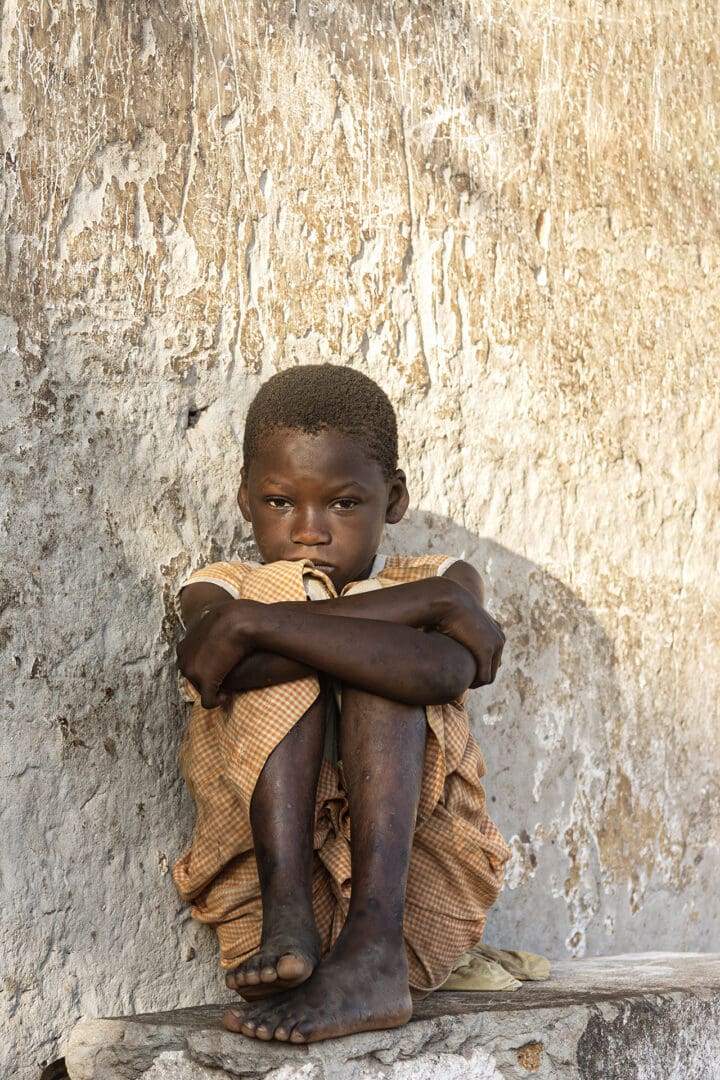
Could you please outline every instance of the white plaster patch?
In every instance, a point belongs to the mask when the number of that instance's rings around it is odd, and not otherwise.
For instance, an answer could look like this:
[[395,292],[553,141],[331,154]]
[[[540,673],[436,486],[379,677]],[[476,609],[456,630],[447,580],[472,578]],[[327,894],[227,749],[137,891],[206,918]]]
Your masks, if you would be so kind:
[[131,183],[138,186],[138,200],[142,199],[141,189],[142,185],[162,172],[166,162],[166,145],[152,128],[142,129],[136,144],[118,143],[108,144],[95,152],[92,158],[93,169],[100,177],[94,183],[86,168],[81,169],[73,188],[64,218],[58,227],[57,246],[57,256],[61,263],[70,257],[72,241],[85,230],[95,228],[101,219],[108,188],[114,180],[121,189]]
[[189,233],[181,221],[174,222],[164,219],[163,239],[165,254],[160,268],[167,276],[166,292],[168,296],[179,298],[188,295],[200,285],[200,270],[198,250],[194,239]]
[[139,56],[139,63],[145,63],[152,57],[156,56],[157,45],[152,21],[149,17],[143,20],[142,29],[142,44]]

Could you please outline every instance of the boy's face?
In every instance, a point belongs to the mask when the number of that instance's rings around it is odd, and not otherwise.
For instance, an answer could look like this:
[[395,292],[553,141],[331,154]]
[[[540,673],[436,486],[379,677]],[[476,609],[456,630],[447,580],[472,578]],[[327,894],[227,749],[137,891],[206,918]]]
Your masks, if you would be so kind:
[[265,562],[309,559],[330,578],[338,592],[349,582],[367,576],[381,539],[385,523],[397,523],[409,504],[404,474],[398,470],[393,479],[387,481],[378,462],[370,458],[362,441],[331,429],[312,435],[296,429],[276,428],[263,439],[249,467],[243,469],[238,501],[244,517],[252,523],[256,543]]

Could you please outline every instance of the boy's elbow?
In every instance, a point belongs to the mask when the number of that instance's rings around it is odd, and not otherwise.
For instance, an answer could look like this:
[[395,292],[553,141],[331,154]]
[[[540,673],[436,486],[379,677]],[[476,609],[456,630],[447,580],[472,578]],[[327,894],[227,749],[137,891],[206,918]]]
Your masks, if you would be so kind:
[[448,704],[461,696],[470,686],[475,677],[476,671],[475,660],[466,649],[457,649],[457,655],[448,662],[443,664],[438,664],[435,672],[436,676],[432,690],[434,700],[426,702],[428,704],[443,705]]

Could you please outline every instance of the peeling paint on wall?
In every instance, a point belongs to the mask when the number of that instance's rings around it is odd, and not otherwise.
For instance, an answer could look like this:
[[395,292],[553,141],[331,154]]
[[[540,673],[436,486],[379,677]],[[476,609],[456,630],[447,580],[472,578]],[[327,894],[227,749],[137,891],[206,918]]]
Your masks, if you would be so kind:
[[388,538],[388,549],[464,552],[482,571],[509,643],[498,683],[473,696],[472,717],[488,762],[489,802],[516,855],[489,927],[490,941],[559,955],[658,949],[718,949],[718,525],[719,427],[718,32],[708,5],[678,12],[651,2],[505,5],[498,2],[327,4],[185,0],[180,6],[6,0],[0,15],[0,221],[3,491],[0,614],[5,725],[3,881],[12,902],[3,911],[5,1070],[23,1080],[55,1057],[76,1017],[222,1000],[211,937],[189,921],[164,872],[188,839],[193,820],[174,760],[184,720],[171,663],[177,625],[172,592],[191,566],[253,550],[234,503],[244,411],[258,384],[278,367],[321,360],[355,364],[380,380],[397,403],[414,511]]

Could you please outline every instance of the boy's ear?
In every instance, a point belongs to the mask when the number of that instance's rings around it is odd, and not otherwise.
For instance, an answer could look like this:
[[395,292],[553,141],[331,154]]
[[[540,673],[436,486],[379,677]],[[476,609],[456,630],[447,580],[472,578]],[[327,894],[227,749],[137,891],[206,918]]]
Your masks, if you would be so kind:
[[251,521],[247,484],[247,469],[243,465],[241,472],[241,484],[237,496],[237,501],[243,516],[246,521]]
[[406,478],[403,470],[397,470],[388,488],[388,499],[385,518],[387,524],[396,524],[402,519],[409,505],[409,495],[406,483]]

